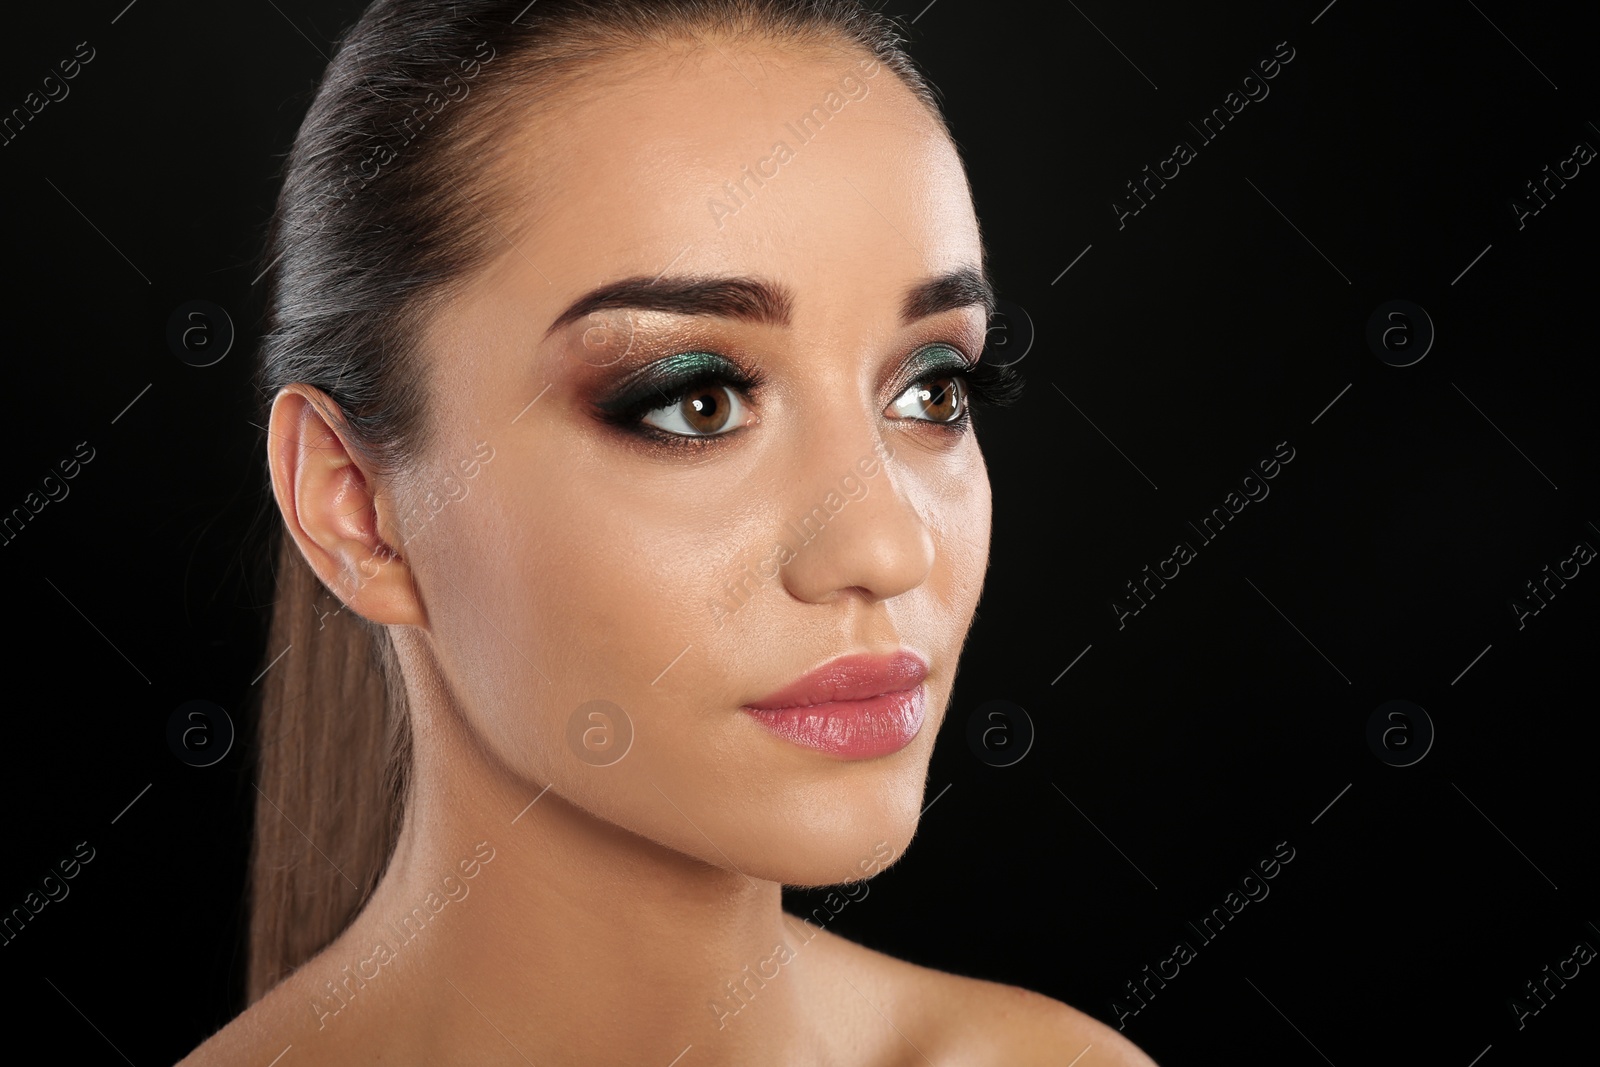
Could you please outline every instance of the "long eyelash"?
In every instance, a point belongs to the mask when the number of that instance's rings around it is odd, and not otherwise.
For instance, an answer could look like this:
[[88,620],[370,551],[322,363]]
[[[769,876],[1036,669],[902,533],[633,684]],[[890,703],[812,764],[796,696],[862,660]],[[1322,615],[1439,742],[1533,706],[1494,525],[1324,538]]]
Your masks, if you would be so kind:
[[961,375],[967,382],[972,399],[978,403],[993,407],[1004,407],[1016,403],[1022,395],[1026,382],[1022,375],[1011,366],[980,360],[963,371]]
[[1012,405],[1021,397],[1026,381],[1012,366],[980,361],[968,364],[964,359],[945,367],[936,367],[924,374],[913,383],[926,385],[944,379],[959,379],[963,384],[967,399],[958,418],[947,422],[934,422],[926,420],[932,426],[954,434],[966,433],[973,425],[973,405],[1001,407]]

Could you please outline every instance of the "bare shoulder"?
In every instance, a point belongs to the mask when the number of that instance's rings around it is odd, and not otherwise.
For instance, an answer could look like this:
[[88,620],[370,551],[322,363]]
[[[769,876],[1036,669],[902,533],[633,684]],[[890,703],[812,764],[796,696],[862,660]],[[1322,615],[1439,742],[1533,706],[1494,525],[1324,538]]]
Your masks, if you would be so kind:
[[269,1062],[280,1053],[297,1046],[310,1052],[309,1056],[299,1062],[313,1065],[331,1061],[320,1055],[320,1051],[304,1032],[291,1032],[270,1010],[264,1011],[257,1004],[232,1020],[182,1059],[176,1067],[218,1067],[250,1061]]
[[915,1063],[925,1058],[977,1067],[1028,1067],[1035,1064],[1045,1067],[1156,1067],[1155,1061],[1117,1031],[1089,1015],[1055,999],[1022,988],[931,969],[900,960],[823,931],[817,943],[826,945],[834,966],[848,970],[856,990],[878,1002],[872,1008],[880,1014],[891,1004],[898,1011],[893,1025],[916,1050]]
[[[265,1051],[273,1029],[257,1005],[247,1009],[194,1049],[178,1063],[177,1067],[218,1067],[260,1057]],[[286,1039],[281,1046],[292,1046],[294,1041]]]
[[314,1011],[306,1010],[316,1002],[300,977],[293,975],[246,1009],[182,1059],[176,1067],[220,1067],[247,1062],[274,1063],[292,1048],[297,1067],[318,1067],[323,1064],[346,1064],[358,1061],[357,1050],[362,1022],[354,1019],[342,1034],[320,1025]]
[[953,1011],[958,1003],[966,1030],[958,1047],[974,1064],[1073,1065],[1077,1067],[1156,1067],[1155,1061],[1115,1029],[1077,1009],[1039,993],[1017,987],[960,976],[940,974],[950,987]]

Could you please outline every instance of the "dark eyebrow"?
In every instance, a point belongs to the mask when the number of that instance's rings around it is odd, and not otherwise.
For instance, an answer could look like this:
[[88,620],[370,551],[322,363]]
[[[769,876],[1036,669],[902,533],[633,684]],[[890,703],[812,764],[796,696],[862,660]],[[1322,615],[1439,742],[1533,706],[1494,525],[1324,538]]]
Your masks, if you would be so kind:
[[962,268],[932,279],[913,288],[904,299],[901,312],[902,322],[907,324],[941,312],[976,305],[982,307],[989,316],[996,310],[996,297],[991,285],[981,271],[973,268]]
[[620,308],[733,318],[755,323],[785,326],[789,324],[793,300],[790,290],[780,285],[754,278],[734,277],[700,279],[681,277],[645,278],[641,276],[603,285],[583,295],[556,318],[546,332],[546,338],[562,327],[597,311]]
[[[779,284],[750,277],[723,277],[719,278],[665,277],[650,279],[638,276],[599,286],[576,300],[552,322],[545,336],[594,312],[618,308],[732,318],[754,323],[785,326],[790,324],[794,300],[791,290]],[[906,324],[937,313],[977,305],[992,315],[996,299],[992,288],[980,270],[964,267],[916,285],[902,300],[901,319]]]

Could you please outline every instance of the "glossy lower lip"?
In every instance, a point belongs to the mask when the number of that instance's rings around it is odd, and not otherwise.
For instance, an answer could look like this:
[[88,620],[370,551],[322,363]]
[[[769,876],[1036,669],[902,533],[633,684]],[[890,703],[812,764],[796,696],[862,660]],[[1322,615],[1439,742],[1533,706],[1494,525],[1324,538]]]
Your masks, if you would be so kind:
[[842,656],[818,667],[777,691],[743,706],[743,710],[767,729],[792,743],[844,759],[866,759],[903,750],[919,732],[926,712],[928,666],[921,657],[903,648],[889,655],[855,654]]
[[865,699],[832,701],[816,704],[770,709],[742,708],[768,730],[793,743],[844,759],[866,759],[891,754],[905,748],[918,734],[925,716],[927,694],[925,685],[918,684],[915,688],[887,693]]

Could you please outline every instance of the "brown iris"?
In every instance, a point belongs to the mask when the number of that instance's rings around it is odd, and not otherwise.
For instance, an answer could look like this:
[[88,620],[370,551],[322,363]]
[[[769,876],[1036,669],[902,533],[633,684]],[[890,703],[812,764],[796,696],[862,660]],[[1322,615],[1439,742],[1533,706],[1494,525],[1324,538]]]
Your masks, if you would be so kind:
[[934,378],[917,390],[916,395],[930,421],[939,422],[954,422],[961,416],[963,399],[961,379],[953,377]]
[[726,396],[727,388],[719,386],[699,389],[686,393],[679,406],[679,412],[685,422],[694,432],[702,434],[714,434],[723,429],[728,422],[732,407]]

